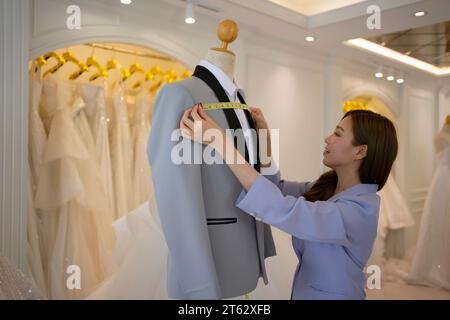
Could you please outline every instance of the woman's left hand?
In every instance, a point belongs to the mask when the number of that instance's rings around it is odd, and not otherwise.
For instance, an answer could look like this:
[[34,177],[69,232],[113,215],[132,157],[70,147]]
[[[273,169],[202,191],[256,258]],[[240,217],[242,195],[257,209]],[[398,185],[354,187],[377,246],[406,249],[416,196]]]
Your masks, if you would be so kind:
[[182,136],[191,140],[204,144],[210,144],[217,140],[214,138],[221,134],[221,141],[224,137],[224,132],[222,128],[211,118],[205,112],[200,104],[196,104],[194,107],[187,109],[184,113],[180,121],[180,127],[182,134]]

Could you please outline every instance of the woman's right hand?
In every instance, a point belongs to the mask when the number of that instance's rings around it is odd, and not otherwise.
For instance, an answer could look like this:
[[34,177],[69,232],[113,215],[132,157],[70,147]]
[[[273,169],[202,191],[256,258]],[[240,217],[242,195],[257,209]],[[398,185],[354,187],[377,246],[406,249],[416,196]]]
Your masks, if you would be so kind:
[[258,130],[265,129],[269,129],[268,126],[267,122],[265,119],[261,109],[259,108],[254,107],[250,107],[249,110],[255,123],[256,127]]
[[[261,109],[257,108],[249,108],[253,119],[257,128],[260,141],[260,150],[259,149],[260,154],[261,166],[263,168],[270,167],[271,163],[271,141],[269,129],[267,122],[265,119]],[[264,144],[261,144],[262,139],[266,140]],[[264,129],[266,131],[260,131]]]

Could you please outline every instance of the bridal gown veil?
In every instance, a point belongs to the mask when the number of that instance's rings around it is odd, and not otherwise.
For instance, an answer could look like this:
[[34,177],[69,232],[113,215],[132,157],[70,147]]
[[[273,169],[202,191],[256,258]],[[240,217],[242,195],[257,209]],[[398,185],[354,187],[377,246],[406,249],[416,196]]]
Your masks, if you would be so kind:
[[412,283],[424,284],[444,288],[450,291],[450,180],[450,127],[448,124],[437,136],[435,140],[436,146],[440,145],[437,154],[437,166],[433,176],[423,210],[416,250],[407,280]]
[[[102,185],[94,155],[90,150],[95,148],[93,139],[86,130],[89,126],[84,113],[84,104],[74,83],[70,83],[50,75],[44,79],[42,100],[48,133],[34,201],[35,208],[41,211],[43,228],[46,232],[44,261],[49,299],[74,299],[83,298],[109,274],[108,241],[109,237],[102,221],[107,214],[108,201]],[[78,272],[81,287],[75,290],[68,285],[71,268],[75,268]]]
[[162,232],[156,207],[153,196],[151,200],[146,202],[126,215],[114,222],[117,242],[113,254],[113,259],[115,267],[112,276],[94,291],[88,298],[97,300],[104,299],[117,299],[121,300],[132,299],[168,299],[166,284],[166,269],[168,249]]

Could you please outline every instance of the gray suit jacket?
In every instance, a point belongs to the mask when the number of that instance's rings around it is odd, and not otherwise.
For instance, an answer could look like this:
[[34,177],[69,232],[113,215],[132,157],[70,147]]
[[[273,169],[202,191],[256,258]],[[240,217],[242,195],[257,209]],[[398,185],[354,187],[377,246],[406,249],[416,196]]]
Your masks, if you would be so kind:
[[[268,283],[264,259],[276,254],[270,227],[248,215],[234,205],[242,188],[226,164],[174,164],[171,159],[172,148],[180,142],[170,140],[172,133],[177,129],[184,110],[200,102],[218,102],[214,92],[201,80],[193,76],[187,79],[163,86],[154,103],[152,126],[147,152],[151,166],[156,199],[164,235],[169,249],[168,266],[168,293],[171,298],[184,299],[216,299],[236,297],[250,292],[255,289],[260,276]],[[220,110],[206,111],[222,128],[229,128],[224,112]],[[206,147],[197,145],[197,151],[202,152]],[[189,145],[194,149],[194,143],[186,140]]]

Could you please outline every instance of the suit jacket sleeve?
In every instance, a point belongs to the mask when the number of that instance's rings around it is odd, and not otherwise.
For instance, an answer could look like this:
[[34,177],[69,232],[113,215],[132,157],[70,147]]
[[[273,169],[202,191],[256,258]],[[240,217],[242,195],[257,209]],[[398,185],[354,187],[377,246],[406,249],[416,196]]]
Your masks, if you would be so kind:
[[[183,293],[185,299],[220,299],[221,295],[214,263],[206,221],[202,187],[200,164],[175,164],[170,156],[174,153],[174,146],[181,142],[195,152],[194,146],[195,142],[180,137],[180,140],[172,141],[173,132],[177,130],[184,110],[194,105],[194,100],[188,91],[178,84],[169,84],[162,88],[155,102],[153,112],[152,128],[147,150],[151,167],[156,199],[162,227],[169,250],[171,270],[175,270],[177,284]],[[199,144],[195,147],[202,152],[202,148]]]

